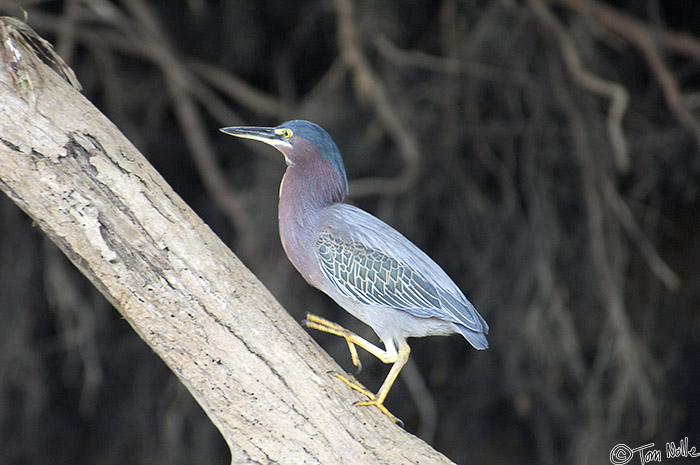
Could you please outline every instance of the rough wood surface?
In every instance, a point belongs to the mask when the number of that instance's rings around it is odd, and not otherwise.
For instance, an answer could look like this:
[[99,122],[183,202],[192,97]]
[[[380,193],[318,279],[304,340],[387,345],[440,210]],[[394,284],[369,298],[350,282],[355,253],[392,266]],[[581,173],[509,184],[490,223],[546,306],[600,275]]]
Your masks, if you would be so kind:
[[351,407],[358,395],[328,375],[328,370],[339,369],[198,216],[180,198],[117,128],[65,81],[37,60],[24,83],[15,81],[6,57],[0,64],[0,189],[21,207],[95,285],[188,388],[223,435],[231,449],[233,463],[410,463],[433,464],[451,462],[419,439],[397,427],[376,409]]

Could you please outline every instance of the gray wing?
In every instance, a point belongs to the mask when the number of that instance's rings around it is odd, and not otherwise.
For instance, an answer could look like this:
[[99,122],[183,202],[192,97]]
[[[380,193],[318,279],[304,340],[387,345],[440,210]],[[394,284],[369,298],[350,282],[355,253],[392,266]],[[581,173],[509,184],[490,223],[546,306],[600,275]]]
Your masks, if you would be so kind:
[[319,232],[316,244],[316,255],[323,272],[337,290],[344,296],[364,304],[400,309],[420,318],[434,317],[453,322],[477,333],[488,333],[488,325],[454,283],[440,267],[414,244],[388,225],[375,217],[355,207],[345,204],[336,204],[325,209],[320,222],[323,226]]

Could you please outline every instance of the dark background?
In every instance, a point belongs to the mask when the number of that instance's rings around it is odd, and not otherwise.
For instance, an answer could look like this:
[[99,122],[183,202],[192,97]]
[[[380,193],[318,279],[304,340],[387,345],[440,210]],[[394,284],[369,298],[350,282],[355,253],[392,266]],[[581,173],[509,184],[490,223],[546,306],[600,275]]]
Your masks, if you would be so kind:
[[[476,352],[459,336],[411,340],[412,361],[390,393],[386,406],[417,434],[458,463],[608,464],[611,449],[621,442],[633,448],[654,442],[665,456],[665,443],[686,437],[700,448],[700,159],[699,155],[700,5],[694,0],[638,0],[592,3],[582,10],[580,1],[455,0],[433,1],[82,1],[46,2],[1,0],[0,13],[21,18],[26,9],[28,21],[73,66],[86,94],[140,149],[168,181],[267,286],[296,319],[313,310],[372,338],[373,333],[299,278],[282,252],[276,229],[277,188],[285,167],[281,155],[269,147],[241,142],[217,132],[222,125],[273,125],[296,118],[311,119],[329,130],[344,155],[352,202],[392,224],[427,252],[453,277],[491,326],[489,351]],[[0,464],[221,464],[230,461],[225,443],[187,391],[120,317],[17,207],[0,197]],[[351,369],[345,342],[316,332],[312,335],[344,368]],[[374,390],[389,368],[362,352],[365,369],[359,378]],[[610,89],[629,100],[620,124],[610,116]]]

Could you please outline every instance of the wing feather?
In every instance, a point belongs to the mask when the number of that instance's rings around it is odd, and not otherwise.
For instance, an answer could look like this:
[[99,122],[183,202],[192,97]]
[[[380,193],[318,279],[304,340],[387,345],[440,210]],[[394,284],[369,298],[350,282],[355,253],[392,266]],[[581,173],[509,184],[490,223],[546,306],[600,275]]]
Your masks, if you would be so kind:
[[324,274],[335,288],[344,296],[366,305],[380,306],[403,310],[419,318],[435,317],[460,324],[473,331],[488,333],[488,325],[445,272],[429,257],[401,234],[377,218],[355,207],[345,204],[336,204],[325,209],[320,222],[323,226],[319,232],[315,247],[317,259]]

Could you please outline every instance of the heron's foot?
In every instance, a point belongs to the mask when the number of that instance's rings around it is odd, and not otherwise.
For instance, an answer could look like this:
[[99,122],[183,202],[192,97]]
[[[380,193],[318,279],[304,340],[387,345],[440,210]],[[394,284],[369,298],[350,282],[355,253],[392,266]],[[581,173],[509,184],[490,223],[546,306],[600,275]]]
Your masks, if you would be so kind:
[[384,400],[379,398],[365,387],[351,375],[349,377],[335,371],[331,371],[330,374],[344,382],[348,386],[366,396],[370,400],[364,401],[358,401],[353,403],[353,406],[375,406],[391,420],[403,428],[404,426],[403,421],[391,413],[384,405]]
[[366,396],[371,399],[374,398],[374,394],[361,384],[353,375],[347,376],[336,371],[331,371],[328,373],[339,379],[354,390],[355,390]]
[[391,420],[402,428],[404,428],[404,424],[402,420],[394,415],[384,406],[383,401],[380,402],[378,399],[371,399],[367,401],[362,401],[354,402],[352,406],[375,406]]
[[306,318],[300,323],[305,327],[327,333],[342,337],[346,340],[351,357],[351,361],[356,368],[354,374],[359,374],[363,368],[357,352],[356,343],[364,341],[358,336],[352,332],[333,322],[313,314],[307,313]]
[[329,372],[350,387],[366,396],[369,400],[355,403],[354,405],[374,405],[395,423],[403,426],[403,422],[388,411],[383,404],[388,392],[408,359],[410,349],[404,338],[398,341],[398,351],[393,342],[385,350],[381,349],[365,339],[333,322],[309,313],[302,322],[304,326],[344,338],[348,345],[353,364],[358,368],[357,372],[362,369],[356,347],[361,347],[385,363],[393,364],[387,377],[376,395],[371,392],[355,379],[352,375],[348,376],[335,372]]

